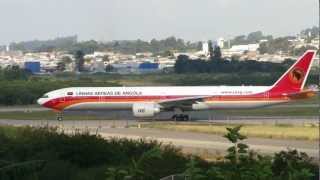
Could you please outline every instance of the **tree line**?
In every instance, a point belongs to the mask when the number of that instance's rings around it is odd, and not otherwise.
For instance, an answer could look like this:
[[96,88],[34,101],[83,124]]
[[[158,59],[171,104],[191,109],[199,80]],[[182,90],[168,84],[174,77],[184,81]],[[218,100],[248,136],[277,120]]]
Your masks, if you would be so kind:
[[[42,41],[38,40],[15,43],[10,43],[10,50],[19,50],[25,52],[40,52],[65,51],[74,54],[75,52],[80,50],[87,54],[93,53],[95,51],[108,51],[117,52],[125,54],[134,54],[144,52],[151,52],[157,55],[169,54],[166,52],[179,51],[198,51],[202,49],[202,42],[192,42],[183,40],[183,39],[172,36],[161,40],[153,39],[150,41],[146,41],[138,39],[136,40],[117,40],[106,42],[100,42],[93,40],[79,42],[77,36],[60,37],[55,39]],[[267,53],[271,54],[279,51],[286,52],[292,55],[298,55],[303,49],[300,48],[296,50],[291,46],[289,41],[296,37],[288,36],[275,38],[271,35],[264,35],[262,31],[256,31],[246,34],[248,35],[239,35],[225,42],[224,47],[230,47],[234,45],[242,45],[247,44],[260,43],[261,45],[259,50],[261,54]],[[313,27],[302,30],[300,34],[308,43],[318,35],[319,27]],[[5,46],[0,46],[0,50],[5,50]],[[306,47],[310,49],[315,47]],[[264,39],[264,43],[260,41]]]
[[232,59],[231,61],[221,58],[221,52],[220,56],[216,56],[214,52],[214,54],[210,60],[204,60],[200,59],[192,60],[186,55],[179,55],[174,67],[174,71],[177,73],[237,73],[243,73],[266,72],[283,72],[289,68],[293,63],[294,61],[290,59],[285,60],[281,63],[261,62],[254,60],[238,61],[240,60]]
[[173,50],[179,51],[183,51],[192,50],[196,49],[198,45],[197,43],[186,42],[182,39],[172,36],[161,40],[153,39],[151,41],[135,40],[124,40],[105,42],[100,42],[93,40],[78,42],[77,40],[77,36],[71,36],[69,37],[63,37],[45,41],[38,41],[40,40],[22,42],[18,43],[11,43],[9,47],[13,50],[19,50],[25,52],[42,52],[61,51],[65,51],[73,54],[77,51],[81,50],[83,53],[88,54],[92,53],[95,51],[110,51],[117,52],[125,54],[134,54],[143,52],[162,53]]

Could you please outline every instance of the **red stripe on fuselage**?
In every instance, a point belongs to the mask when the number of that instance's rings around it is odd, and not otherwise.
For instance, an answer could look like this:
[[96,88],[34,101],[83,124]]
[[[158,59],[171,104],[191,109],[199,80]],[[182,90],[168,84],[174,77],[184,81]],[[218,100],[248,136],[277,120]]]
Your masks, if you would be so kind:
[[58,110],[62,110],[69,106],[80,103],[91,102],[120,102],[118,103],[125,102],[148,102],[153,101],[155,102],[163,100],[168,100],[180,98],[189,97],[190,96],[67,96],[65,97],[56,98],[51,100],[50,100],[44,104],[44,106],[50,108]]

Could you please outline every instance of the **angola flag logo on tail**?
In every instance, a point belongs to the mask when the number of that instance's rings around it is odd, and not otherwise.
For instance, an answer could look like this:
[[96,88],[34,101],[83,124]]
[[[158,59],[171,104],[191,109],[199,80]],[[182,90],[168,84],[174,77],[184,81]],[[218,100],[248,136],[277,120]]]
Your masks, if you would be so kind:
[[302,82],[304,78],[305,73],[304,72],[303,70],[299,68],[296,68],[294,69],[290,72],[289,77],[292,83],[298,84]]

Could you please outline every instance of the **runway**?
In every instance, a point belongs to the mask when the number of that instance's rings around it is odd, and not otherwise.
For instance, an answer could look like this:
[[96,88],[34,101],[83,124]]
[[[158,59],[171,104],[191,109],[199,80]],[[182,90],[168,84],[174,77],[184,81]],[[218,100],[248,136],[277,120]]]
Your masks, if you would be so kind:
[[[137,128],[138,124],[145,123],[151,123],[149,122],[141,122],[130,120],[125,121],[121,120],[75,121],[64,121],[60,122],[56,121],[26,120],[0,120],[0,125],[4,125],[23,126],[27,125],[32,126],[57,126],[64,129],[65,131],[70,132],[75,131],[75,129],[86,129],[93,133],[97,133],[106,138],[117,137],[135,139],[140,139],[140,138],[157,140],[165,144],[172,144],[183,149],[183,151],[193,153],[205,153],[217,155],[223,155],[231,144],[224,138],[220,135],[206,134],[202,133],[184,132],[143,128]],[[318,141],[290,140],[269,139],[263,138],[250,138],[244,141],[249,145],[251,149],[264,154],[272,154],[281,150],[296,149],[302,152],[306,152],[310,156],[315,157],[319,157],[318,152]]]
[[[50,110],[50,109],[43,107],[42,107],[38,105],[26,105],[24,106],[0,106],[0,112],[33,112],[42,111],[46,111]],[[319,105],[317,104],[284,104],[280,105],[276,105],[275,107],[280,108],[312,108],[319,107]]]
[[42,107],[41,107],[37,105],[32,105],[28,106],[0,106],[0,112],[34,112],[43,111],[47,111],[50,109]]
[[[269,115],[263,115],[263,113],[260,115],[229,115],[226,113],[222,113],[219,111],[209,110],[204,111],[189,111],[185,114],[189,114],[192,121],[210,123],[239,124],[294,124],[301,125],[306,123],[311,124],[318,123],[318,117],[313,115],[307,116],[289,116],[283,115],[279,116]],[[125,111],[115,111],[110,110],[106,111],[82,111],[64,112],[64,116],[67,117],[70,115],[80,116],[85,118],[85,120],[99,119],[108,120],[118,120],[122,121],[131,120],[140,120],[132,116],[132,111],[127,110]],[[50,111],[52,110],[35,105],[29,106],[0,107],[0,113],[12,113],[16,112],[23,113],[34,113],[46,111]],[[167,121],[172,119],[173,112],[162,112],[158,114],[153,118],[149,118],[146,120],[153,121]],[[278,105],[277,108],[298,107],[313,108],[319,106],[315,104],[296,104],[288,105]],[[55,120],[56,116],[49,117],[39,118],[45,120]]]

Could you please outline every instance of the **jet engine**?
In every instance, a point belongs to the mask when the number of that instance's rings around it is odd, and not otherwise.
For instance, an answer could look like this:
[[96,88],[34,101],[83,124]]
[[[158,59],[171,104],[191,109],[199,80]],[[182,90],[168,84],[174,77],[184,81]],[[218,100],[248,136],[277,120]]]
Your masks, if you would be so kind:
[[152,117],[156,114],[160,112],[160,105],[153,103],[137,103],[133,104],[133,115],[136,117],[142,117],[140,118],[147,117]]

